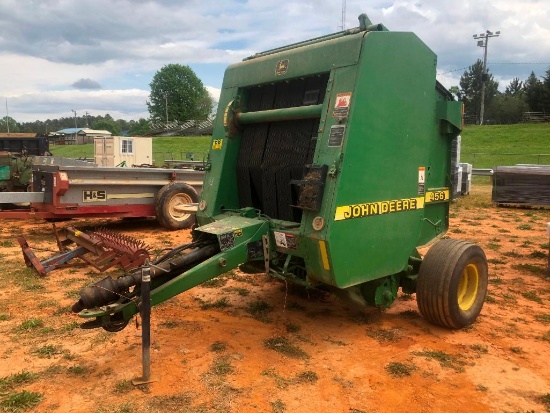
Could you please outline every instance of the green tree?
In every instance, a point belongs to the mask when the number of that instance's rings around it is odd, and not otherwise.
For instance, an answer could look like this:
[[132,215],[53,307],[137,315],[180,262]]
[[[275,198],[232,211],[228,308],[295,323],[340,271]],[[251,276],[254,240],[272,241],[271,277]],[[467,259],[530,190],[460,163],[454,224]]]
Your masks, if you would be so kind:
[[522,80],[521,82],[517,77],[511,81],[509,85],[506,86],[505,93],[506,95],[515,96],[522,96],[524,88],[524,84]]
[[543,83],[538,79],[534,72],[531,73],[527,80],[525,81],[524,86],[525,99],[529,107],[529,110],[535,112],[544,112],[545,106],[544,108],[545,87]]
[[112,120],[112,117],[111,120],[107,119],[108,114],[103,120],[98,120],[93,123],[92,128],[92,129],[99,130],[107,130],[112,133],[113,136],[120,136],[121,132],[120,128],[116,121]]
[[159,122],[166,121],[166,112],[168,112],[168,121],[203,120],[207,119],[212,110],[212,99],[201,81],[189,66],[184,66],[177,64],[168,64],[156,72],[150,85],[151,91],[147,105],[152,121]]
[[543,96],[543,111],[545,112],[549,112],[550,110],[550,68],[545,72],[545,76],[543,76],[543,89],[544,87]]
[[504,93],[498,93],[495,97],[486,111],[487,116],[485,117],[490,121],[487,123],[508,124],[513,124],[521,122],[524,112],[528,110],[528,106],[521,94],[515,95]]
[[18,123],[12,117],[6,116],[7,117],[0,118],[0,132],[3,133],[7,133],[8,131],[8,125],[9,127],[9,132],[12,133],[16,133],[20,132],[20,127]]
[[130,122],[130,126],[128,134],[131,136],[139,136],[144,135],[150,132],[151,128],[149,121],[143,118],[141,118],[137,121],[132,121]]
[[[459,82],[460,88],[458,94],[458,98],[465,104],[465,120],[479,124],[481,119],[481,106],[482,82],[483,64],[481,60],[477,60],[477,62],[470,66],[468,70],[463,73]],[[489,107],[498,91],[498,83],[494,80],[493,75],[488,72],[485,84],[485,106]]]

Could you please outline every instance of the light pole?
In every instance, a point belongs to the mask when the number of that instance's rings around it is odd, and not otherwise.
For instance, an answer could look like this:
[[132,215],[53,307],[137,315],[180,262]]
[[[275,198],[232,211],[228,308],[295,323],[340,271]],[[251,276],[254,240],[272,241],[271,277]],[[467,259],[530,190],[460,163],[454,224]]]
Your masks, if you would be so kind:
[[484,122],[484,111],[485,89],[486,82],[488,79],[488,75],[486,67],[487,65],[487,57],[488,39],[491,37],[498,37],[500,34],[500,30],[494,33],[488,30],[486,32],[478,35],[474,33],[473,38],[478,41],[477,44],[478,47],[484,47],[484,56],[482,74],[482,92],[481,101],[480,122],[481,126]]

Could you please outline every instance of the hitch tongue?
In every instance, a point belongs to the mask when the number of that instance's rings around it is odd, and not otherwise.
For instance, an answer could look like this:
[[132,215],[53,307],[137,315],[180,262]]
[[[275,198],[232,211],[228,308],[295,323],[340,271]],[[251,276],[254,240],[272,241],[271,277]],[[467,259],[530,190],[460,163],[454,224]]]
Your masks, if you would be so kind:
[[[132,273],[124,275],[116,279],[109,277],[103,279],[82,289],[80,293],[80,298],[72,307],[73,313],[78,313],[86,309],[90,309],[107,305],[121,298],[125,298],[130,288],[141,283],[141,271],[138,270]],[[174,276],[184,272],[187,268],[213,256],[219,252],[219,245],[212,243],[199,247],[185,254],[175,256],[160,263],[150,264],[149,267],[152,279],[162,275],[170,275]]]
[[72,306],[72,310],[74,313],[78,313],[82,310],[101,306],[116,300],[129,290],[130,287],[137,285],[140,279],[140,273],[135,273],[133,274],[127,275],[114,279],[108,276],[101,280],[82,289],[80,293],[80,299]]

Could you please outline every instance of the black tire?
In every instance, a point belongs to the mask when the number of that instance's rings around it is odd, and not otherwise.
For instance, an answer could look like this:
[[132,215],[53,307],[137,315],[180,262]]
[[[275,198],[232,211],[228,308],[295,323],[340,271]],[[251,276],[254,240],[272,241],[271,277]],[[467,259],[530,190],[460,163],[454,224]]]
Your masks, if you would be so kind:
[[162,227],[172,230],[185,229],[191,227],[195,221],[195,213],[184,213],[176,211],[174,207],[180,204],[191,203],[198,203],[199,197],[194,188],[184,183],[170,183],[159,190],[155,197],[155,206],[156,218]]
[[421,315],[434,324],[453,329],[458,329],[466,326],[474,322],[480,313],[487,294],[488,276],[487,260],[483,251],[479,246],[465,241],[449,239],[445,239],[437,242],[427,253],[421,265],[417,279],[416,299]]

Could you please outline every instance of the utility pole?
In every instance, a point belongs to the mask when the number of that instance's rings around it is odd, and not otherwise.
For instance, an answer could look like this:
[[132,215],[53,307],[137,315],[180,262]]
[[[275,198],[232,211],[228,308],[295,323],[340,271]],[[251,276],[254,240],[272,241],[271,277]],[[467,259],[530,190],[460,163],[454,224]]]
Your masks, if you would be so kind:
[[85,112],[86,122],[86,126],[88,129],[89,125],[89,115],[88,111]]
[[478,35],[476,34],[473,35],[474,40],[478,40],[477,45],[479,47],[484,47],[484,54],[482,76],[482,92],[481,101],[480,122],[481,126],[484,122],[484,107],[485,95],[486,81],[488,80],[487,65],[487,59],[488,39],[491,37],[498,37],[500,34],[500,30],[494,33],[488,30],[486,32]]
[[166,122],[166,126],[168,126],[168,92],[165,91],[163,94],[165,99],[165,104]]
[[344,31],[345,29],[346,10],[346,0],[342,0],[342,5],[341,26],[341,30]]
[[75,128],[77,128],[77,119],[76,121],[77,112],[73,109],[70,111],[74,112]]
[[6,120],[7,132],[9,136],[10,131],[9,130],[9,119],[8,104],[7,97],[6,100]]

